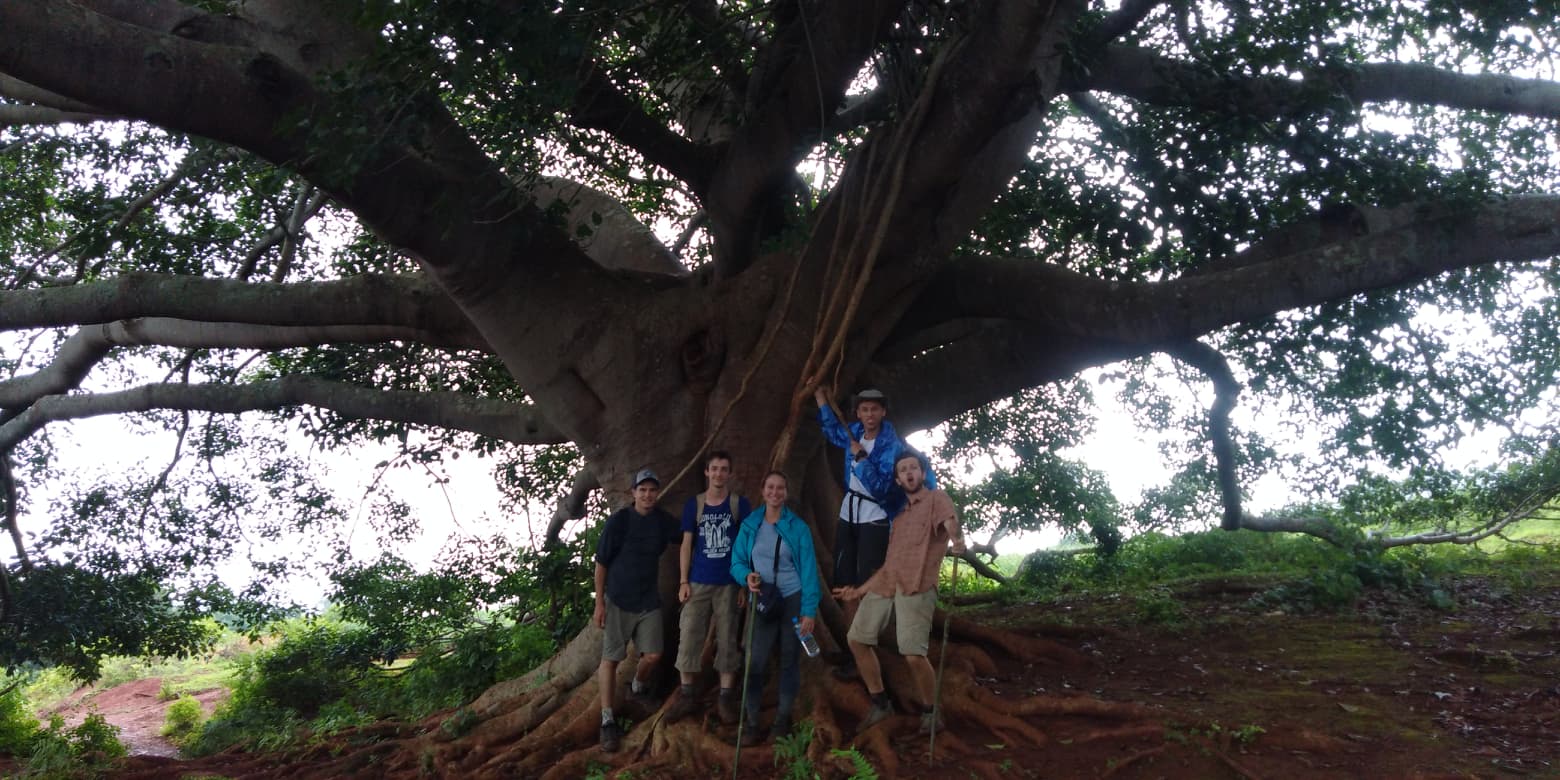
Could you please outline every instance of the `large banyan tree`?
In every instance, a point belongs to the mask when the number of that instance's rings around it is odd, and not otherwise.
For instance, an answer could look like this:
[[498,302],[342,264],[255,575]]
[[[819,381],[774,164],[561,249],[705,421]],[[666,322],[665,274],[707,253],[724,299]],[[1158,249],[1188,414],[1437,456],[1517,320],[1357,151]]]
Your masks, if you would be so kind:
[[[215,565],[232,539],[331,511],[279,440],[262,447],[223,419],[258,410],[336,445],[396,439],[424,462],[463,449],[498,456],[521,497],[559,501],[546,544],[596,495],[623,496],[630,473],[646,464],[667,477],[673,502],[697,490],[699,455],[713,445],[733,452],[747,487],[769,466],[786,469],[827,554],[838,475],[811,419],[811,376],[845,390],[871,383],[891,395],[895,423],[910,431],[952,420],[1025,456],[1004,484],[1060,518],[1079,512],[1091,484],[1054,455],[1084,432],[1079,372],[1116,363],[1137,374],[1166,365],[1213,389],[1184,479],[1159,496],[1227,527],[1337,534],[1327,517],[1248,513],[1242,491],[1268,448],[1229,423],[1243,388],[1299,426],[1326,431],[1330,480],[1350,461],[1436,474],[1437,453],[1475,428],[1505,428],[1513,461],[1552,467],[1560,273],[1557,4],[1226,0],[733,0],[375,0],[0,0],[0,453],[6,523],[17,546],[4,593],[13,625],[27,612],[10,593],[41,573],[137,568],[172,577]],[[535,744],[589,745],[595,635],[588,628],[536,677],[495,688],[472,709],[484,723],[438,760],[466,772],[536,760]],[[46,528],[20,529],[24,502],[51,485],[52,423],[119,413],[174,431],[185,461],[253,457],[247,484],[204,466],[81,487],[57,503]],[[694,726],[641,729],[633,761],[668,761],[697,752]],[[1553,495],[1552,476],[1486,508],[1493,524]],[[1147,419],[1168,424],[1162,397],[1143,392]],[[1072,479],[1067,489],[1035,490],[1046,475]],[[70,654],[63,637],[34,654]]]

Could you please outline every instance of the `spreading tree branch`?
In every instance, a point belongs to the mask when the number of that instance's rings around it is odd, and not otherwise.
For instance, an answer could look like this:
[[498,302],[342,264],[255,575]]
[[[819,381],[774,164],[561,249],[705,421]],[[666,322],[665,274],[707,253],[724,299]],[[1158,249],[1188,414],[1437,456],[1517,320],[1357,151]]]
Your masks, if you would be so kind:
[[744,124],[727,145],[703,198],[716,248],[717,261],[726,272],[735,272],[746,266],[764,235],[763,224],[781,224],[773,212],[788,190],[796,166],[810,146],[822,140],[820,132],[842,104],[846,88],[905,4],[904,0],[843,0],[824,4],[797,3],[795,15],[780,27],[758,56],[748,83]]
[[1211,72],[1191,62],[1173,59],[1142,48],[1119,46],[1105,49],[1084,76],[1074,74],[1076,88],[1112,92],[1160,106],[1189,106],[1223,113],[1235,106],[1244,113],[1262,116],[1287,115],[1314,105],[1319,86],[1354,103],[1395,101],[1465,110],[1480,110],[1539,118],[1560,118],[1560,82],[1492,74],[1463,74],[1415,63],[1372,63],[1345,69],[1306,73],[1300,80],[1279,76],[1233,78]]
[[56,94],[0,72],[0,96],[19,103],[56,109],[63,112],[95,115],[104,114],[97,107]]
[[381,343],[398,341],[470,348],[472,344],[453,344],[425,331],[395,326],[273,326],[227,323],[205,323],[163,318],[146,318],[121,321],[82,328],[64,342],[49,365],[38,372],[0,381],[0,408],[22,408],[43,397],[61,394],[77,387],[89,372],[116,347],[145,346],[165,346],[192,349],[244,349],[269,350],[343,343]]
[[715,156],[708,150],[679,135],[651,116],[617,87],[600,68],[589,63],[575,96],[569,122],[579,127],[600,130],[642,155],[648,161],[663,168],[686,184],[696,193],[702,194],[707,190],[715,165]]
[[[883,343],[870,370],[874,378],[912,391],[895,416],[913,415],[927,425],[1078,370],[1164,349],[1230,325],[1362,293],[1419,283],[1451,270],[1490,263],[1543,260],[1560,253],[1560,196],[1536,196],[1499,201],[1480,208],[1418,205],[1383,211],[1359,223],[1358,233],[1323,245],[1277,254],[1259,244],[1262,259],[1163,282],[1103,281],[1036,260],[964,257],[945,264],[902,318],[894,335]],[[946,342],[922,341],[924,335],[946,331],[957,335]],[[973,327],[950,329],[950,323],[973,323]]]
[[163,317],[211,323],[225,322],[283,326],[394,325],[438,335],[449,343],[476,345],[482,343],[452,301],[422,275],[364,275],[331,281],[278,284],[148,273],[130,273],[108,280],[54,288],[0,291],[0,331],[103,323],[147,317]]
[[71,123],[82,124],[98,121],[107,121],[120,118],[111,115],[98,113],[73,112],[42,106],[0,105],[0,127],[7,127],[37,125],[53,125]]
[[454,392],[410,391],[383,391],[303,376],[290,376],[279,379],[239,385],[211,384],[152,384],[112,393],[43,397],[0,427],[0,450],[11,448],[49,423],[112,414],[121,414],[161,409],[235,413],[266,411],[304,405],[326,409],[351,419],[378,419],[466,431],[518,444],[559,444],[566,440],[531,407]]

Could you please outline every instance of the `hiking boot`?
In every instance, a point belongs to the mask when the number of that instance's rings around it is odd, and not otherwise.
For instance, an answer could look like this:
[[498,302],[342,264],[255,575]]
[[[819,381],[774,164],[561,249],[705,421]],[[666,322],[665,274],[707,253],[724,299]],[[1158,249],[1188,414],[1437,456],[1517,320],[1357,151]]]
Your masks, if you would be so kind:
[[693,713],[697,706],[696,696],[690,692],[679,690],[673,702],[667,709],[664,715],[665,722],[675,722]]
[[735,725],[739,719],[739,702],[736,690],[731,691],[722,691],[717,697],[717,713],[722,725]]
[[622,736],[621,730],[616,722],[601,724],[600,731],[600,747],[603,753],[615,753],[620,749]]
[[858,727],[857,732],[863,732],[872,726],[886,719],[894,714],[894,708],[891,702],[887,702],[880,704],[875,702]]
[[744,726],[742,733],[739,740],[740,745],[744,747],[752,747],[761,744],[764,740],[763,734],[756,723],[749,723]]
[[919,730],[921,734],[930,734],[935,726],[936,731],[941,732],[945,730],[945,726],[943,720],[940,716],[931,712],[927,712],[922,714],[920,721],[920,728]]
[[777,740],[789,735],[792,727],[790,714],[784,713],[777,716],[769,731],[769,737],[773,740]]

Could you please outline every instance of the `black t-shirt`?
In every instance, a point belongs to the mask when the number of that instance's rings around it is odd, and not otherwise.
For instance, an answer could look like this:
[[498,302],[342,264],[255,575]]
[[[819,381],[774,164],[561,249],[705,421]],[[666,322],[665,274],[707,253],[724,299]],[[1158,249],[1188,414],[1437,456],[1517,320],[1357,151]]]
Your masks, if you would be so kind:
[[605,597],[619,608],[631,612],[643,612],[658,608],[660,604],[657,584],[659,560],[668,545],[681,543],[681,532],[678,520],[657,506],[649,515],[642,515],[631,505],[618,510],[607,519],[598,544],[595,560],[607,568]]

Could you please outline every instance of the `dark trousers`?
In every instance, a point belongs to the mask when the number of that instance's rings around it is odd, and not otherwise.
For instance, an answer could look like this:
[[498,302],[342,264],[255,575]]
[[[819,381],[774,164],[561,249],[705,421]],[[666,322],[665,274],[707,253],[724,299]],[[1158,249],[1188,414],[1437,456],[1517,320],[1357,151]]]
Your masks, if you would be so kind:
[[785,598],[784,610],[778,620],[767,620],[755,614],[753,618],[750,665],[747,680],[747,719],[749,723],[756,723],[759,711],[768,663],[775,645],[779,645],[779,693],[778,712],[790,714],[800,689],[800,665],[801,645],[795,634],[792,619],[800,617],[800,592]]

